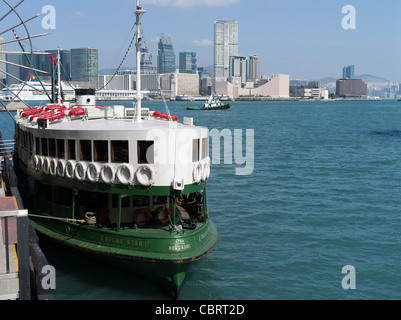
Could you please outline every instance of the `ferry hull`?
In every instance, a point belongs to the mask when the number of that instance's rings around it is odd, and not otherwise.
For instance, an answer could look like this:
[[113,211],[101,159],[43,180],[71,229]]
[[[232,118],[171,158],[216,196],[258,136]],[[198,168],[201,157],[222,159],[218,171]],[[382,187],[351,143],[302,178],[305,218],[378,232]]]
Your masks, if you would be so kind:
[[[196,230],[184,231],[185,235],[177,231],[172,232],[170,236],[158,238],[129,235],[114,231],[103,233],[98,229],[78,224],[52,220],[45,218],[31,218],[32,224],[37,232],[42,236],[61,245],[66,246],[106,263],[146,278],[151,282],[164,290],[169,295],[176,299],[180,298],[179,294],[185,278],[186,272],[191,263],[204,257],[211,252],[217,243],[218,238],[216,228],[210,220]],[[129,249],[129,244],[138,246],[138,250]],[[154,250],[146,251],[146,246],[154,248]],[[102,240],[112,245],[100,244]],[[187,248],[192,248],[188,252]]]

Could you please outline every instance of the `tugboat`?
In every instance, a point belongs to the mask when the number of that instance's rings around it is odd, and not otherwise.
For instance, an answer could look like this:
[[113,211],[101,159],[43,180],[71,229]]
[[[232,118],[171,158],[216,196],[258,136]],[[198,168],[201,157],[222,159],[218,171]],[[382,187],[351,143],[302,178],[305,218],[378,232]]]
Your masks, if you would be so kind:
[[135,108],[120,106],[101,107],[96,105],[94,89],[80,89],[76,91],[76,105],[61,100],[59,58],[58,63],[58,75],[55,81],[55,100],[48,105],[18,111],[16,116],[14,165],[18,175],[25,206],[29,211],[32,224],[38,233],[59,243],[133,271],[156,282],[177,299],[188,267],[191,263],[204,257],[213,250],[218,240],[217,229],[209,217],[206,187],[210,172],[210,158],[208,154],[208,128],[193,125],[193,118],[185,118],[181,124],[176,116],[151,110],[142,107],[140,67],[141,27],[140,18],[146,11],[136,2],[136,33],[137,91]]
[[216,96],[212,95],[211,95],[206,103],[202,106],[192,107],[188,107],[187,110],[222,110],[229,109],[230,107],[230,103],[226,102],[221,102]]

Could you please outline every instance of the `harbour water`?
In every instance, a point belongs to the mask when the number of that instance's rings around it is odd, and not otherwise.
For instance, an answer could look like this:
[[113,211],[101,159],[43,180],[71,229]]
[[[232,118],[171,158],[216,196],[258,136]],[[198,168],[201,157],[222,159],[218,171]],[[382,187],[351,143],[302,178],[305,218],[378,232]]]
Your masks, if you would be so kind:
[[[223,163],[212,166],[207,192],[211,218],[218,228],[219,240],[217,247],[206,258],[193,264],[181,293],[181,299],[253,300],[280,299],[401,299],[401,293],[401,235],[401,104],[397,101],[367,101],[339,102],[234,102],[230,110],[216,111],[187,111],[188,102],[167,103],[171,113],[180,116],[194,116],[195,124],[218,129],[243,130],[245,147],[245,129],[254,129],[254,169],[252,175],[238,176],[235,169],[241,165]],[[56,282],[55,299],[77,300],[94,299],[168,299],[158,288],[141,279],[110,266],[105,266],[47,243],[40,243],[51,265],[56,268]],[[342,267],[352,265],[355,269],[356,289],[345,290],[342,285],[343,278]],[[14,130],[12,122],[7,113],[0,113],[0,126],[4,139],[11,138]],[[164,112],[163,102],[144,102],[145,107]]]

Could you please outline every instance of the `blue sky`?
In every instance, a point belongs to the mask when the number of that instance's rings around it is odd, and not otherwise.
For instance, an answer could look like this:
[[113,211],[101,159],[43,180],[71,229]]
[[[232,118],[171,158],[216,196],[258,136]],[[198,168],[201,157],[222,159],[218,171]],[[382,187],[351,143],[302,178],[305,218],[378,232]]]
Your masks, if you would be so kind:
[[[289,74],[291,78],[318,79],[325,77],[341,77],[343,65],[355,64],[355,74],[372,74],[396,82],[401,82],[401,43],[400,39],[401,23],[401,1],[397,0],[378,1],[368,0],[185,0],[140,0],[147,12],[142,19],[145,38],[156,65],[157,38],[162,32],[171,36],[177,57],[180,51],[197,51],[198,66],[213,65],[213,31],[214,21],[223,19],[236,20],[239,24],[239,53],[244,55],[259,54],[260,72],[267,75],[282,73]],[[34,48],[42,50],[52,49],[58,46],[67,49],[87,46],[99,48],[99,63],[101,69],[117,67],[121,60],[132,36],[130,32],[134,22],[134,10],[135,0],[68,0],[25,0],[18,10],[23,17],[29,17],[42,11],[44,5],[53,5],[56,10],[56,30],[42,30],[42,16],[28,23],[31,34],[49,31],[51,34],[41,39],[34,40]],[[353,5],[356,11],[356,30],[346,30],[342,28],[342,8],[346,5]],[[135,66],[134,55],[130,54],[126,62],[126,66]],[[17,4],[18,0],[8,0]]]

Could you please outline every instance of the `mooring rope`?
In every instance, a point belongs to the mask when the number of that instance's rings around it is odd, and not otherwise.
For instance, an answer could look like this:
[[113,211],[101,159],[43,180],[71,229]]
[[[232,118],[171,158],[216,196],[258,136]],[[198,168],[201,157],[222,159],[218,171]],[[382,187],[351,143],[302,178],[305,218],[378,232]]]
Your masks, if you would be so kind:
[[32,217],[43,218],[48,219],[61,220],[68,222],[74,222],[83,223],[87,222],[85,220],[73,219],[67,218],[53,217],[40,215],[28,214],[28,216]]

